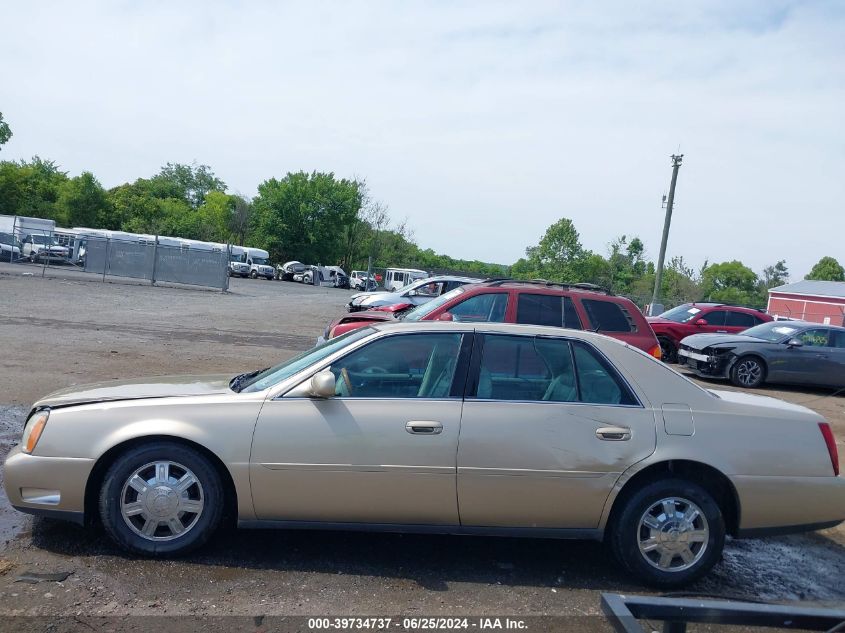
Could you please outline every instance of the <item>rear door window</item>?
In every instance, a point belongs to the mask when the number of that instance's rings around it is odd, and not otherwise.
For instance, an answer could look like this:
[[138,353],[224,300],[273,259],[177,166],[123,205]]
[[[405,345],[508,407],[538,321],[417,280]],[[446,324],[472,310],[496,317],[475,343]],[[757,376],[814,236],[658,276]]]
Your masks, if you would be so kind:
[[753,315],[747,313],[735,311],[726,312],[727,314],[725,325],[735,327],[741,327],[748,328],[755,325],[756,321]]
[[606,405],[638,405],[636,398],[613,367],[591,347],[581,342],[573,342],[573,348],[577,374],[580,398],[582,402],[587,403]]
[[706,321],[708,325],[715,326],[724,326],[727,314],[725,310],[715,310],[705,314],[699,317]]
[[486,293],[475,295],[447,310],[452,316],[454,321],[463,322],[504,322],[507,303],[508,293]]
[[581,299],[581,302],[589,318],[593,328],[603,332],[635,332],[637,329],[632,317],[624,307],[615,302],[595,299]]
[[521,293],[518,296],[516,322],[522,324],[542,325],[575,329],[583,329],[579,316],[575,310],[571,297],[558,295]]

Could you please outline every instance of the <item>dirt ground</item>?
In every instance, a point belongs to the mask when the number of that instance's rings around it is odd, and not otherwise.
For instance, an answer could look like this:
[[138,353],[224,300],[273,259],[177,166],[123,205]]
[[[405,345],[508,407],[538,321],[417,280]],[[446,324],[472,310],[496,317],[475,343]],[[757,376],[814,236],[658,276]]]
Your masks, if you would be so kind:
[[[250,631],[260,626],[262,616],[362,614],[379,615],[528,615],[598,616],[600,592],[649,593],[620,573],[600,544],[588,542],[290,531],[238,531],[219,534],[211,545],[184,559],[162,562],[131,558],[113,547],[102,531],[22,515],[12,510],[0,492],[0,615],[85,617],[92,615],[244,615]],[[312,345],[327,321],[342,310],[350,292],[290,283],[233,279],[230,293],[129,283],[103,283],[80,272],[51,271],[42,280],[38,266],[0,264],[0,458],[19,437],[29,403],[61,387],[105,379],[181,373],[240,372],[274,363]],[[691,593],[843,606],[845,601],[845,530],[841,527],[813,534],[728,542],[723,560],[709,577],[690,589]],[[761,392],[805,405],[824,415],[834,427],[841,454],[845,454],[845,397],[824,391],[765,388]],[[15,581],[24,572],[70,572],[65,580],[29,584]]]

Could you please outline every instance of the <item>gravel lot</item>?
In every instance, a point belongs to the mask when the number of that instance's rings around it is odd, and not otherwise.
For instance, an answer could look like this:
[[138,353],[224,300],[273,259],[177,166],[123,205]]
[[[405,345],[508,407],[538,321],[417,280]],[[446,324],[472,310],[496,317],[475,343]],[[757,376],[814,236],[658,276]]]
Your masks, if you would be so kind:
[[[622,575],[598,543],[458,537],[280,531],[244,531],[220,534],[208,548],[179,561],[157,562],[131,558],[116,550],[101,532],[17,514],[0,495],[0,613],[4,615],[122,615],[199,614],[208,615],[443,614],[598,615],[600,591],[648,593]],[[105,379],[180,373],[238,372],[271,364],[310,346],[329,318],[341,311],[350,292],[278,282],[233,279],[230,293],[129,283],[106,283],[74,271],[52,271],[42,280],[38,266],[0,264],[0,458],[19,436],[27,406],[38,397],[61,387]],[[842,527],[813,534],[728,543],[722,564],[693,591],[770,600],[842,605],[845,600],[845,531]],[[845,451],[845,397],[813,390],[765,389],[766,393],[812,407],[833,423],[842,455]],[[65,581],[31,584],[13,582],[23,572],[72,572]]]

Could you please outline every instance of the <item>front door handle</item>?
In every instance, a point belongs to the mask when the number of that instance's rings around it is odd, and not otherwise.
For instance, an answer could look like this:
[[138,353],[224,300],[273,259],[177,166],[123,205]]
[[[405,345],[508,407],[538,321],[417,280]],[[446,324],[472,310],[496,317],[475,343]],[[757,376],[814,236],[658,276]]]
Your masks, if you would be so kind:
[[596,435],[600,440],[615,441],[625,441],[631,439],[631,432],[630,428],[624,427],[601,427],[596,430]]
[[435,421],[408,421],[405,426],[405,429],[408,433],[422,435],[434,435],[442,433],[443,428],[442,423]]

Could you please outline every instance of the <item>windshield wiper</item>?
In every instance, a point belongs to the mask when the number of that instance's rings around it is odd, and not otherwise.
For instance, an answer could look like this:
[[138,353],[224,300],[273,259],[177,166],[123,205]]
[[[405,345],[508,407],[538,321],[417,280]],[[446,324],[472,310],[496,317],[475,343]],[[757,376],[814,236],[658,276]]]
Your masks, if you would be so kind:
[[246,381],[269,369],[269,367],[267,368],[261,369],[246,373],[240,374],[232,378],[229,384],[230,389],[235,392],[240,392],[243,384]]

